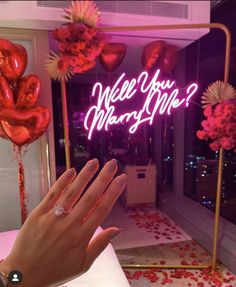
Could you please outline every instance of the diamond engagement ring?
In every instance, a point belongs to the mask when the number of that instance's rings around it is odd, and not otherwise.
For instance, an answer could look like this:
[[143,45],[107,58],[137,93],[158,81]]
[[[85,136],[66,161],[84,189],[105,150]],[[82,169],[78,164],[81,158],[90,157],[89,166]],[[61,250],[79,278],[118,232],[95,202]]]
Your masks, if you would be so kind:
[[59,205],[55,205],[54,210],[54,214],[57,216],[61,216],[63,214],[67,214],[70,212],[66,210],[65,210],[63,206]]

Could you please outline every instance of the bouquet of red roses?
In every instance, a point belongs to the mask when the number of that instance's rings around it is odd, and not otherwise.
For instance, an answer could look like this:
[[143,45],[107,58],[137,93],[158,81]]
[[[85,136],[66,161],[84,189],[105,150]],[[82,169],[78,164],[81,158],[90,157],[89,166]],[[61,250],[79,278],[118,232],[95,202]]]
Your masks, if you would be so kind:
[[[209,91],[205,93],[204,97],[206,105],[203,112],[206,119],[201,122],[201,126],[203,127],[203,130],[197,130],[197,138],[204,140],[212,140],[212,143],[209,145],[211,149],[218,152],[221,146],[224,149],[229,150],[234,149],[234,152],[236,152],[236,98],[234,98],[235,91],[231,90],[231,97],[216,104],[212,105],[209,103],[211,98],[209,95]],[[217,94],[219,97],[219,90]],[[224,94],[224,98],[226,97]],[[219,81],[218,84],[219,87]]]
[[95,63],[96,58],[101,52],[104,46],[105,42],[105,38],[103,33],[98,32],[96,28],[87,26],[87,25],[80,23],[71,23],[56,29],[52,33],[52,37],[59,42],[58,48],[60,57],[59,62],[59,68],[63,70],[68,70],[68,66],[70,66],[73,73],[81,73],[90,69],[95,66],[96,62]]
[[96,5],[93,1],[83,0],[85,1],[72,1],[70,7],[64,10],[66,14],[64,17],[68,22],[59,28],[56,28],[52,33],[52,38],[58,41],[58,55],[52,51],[47,60],[46,68],[53,79],[59,80],[63,79],[68,80],[73,75],[77,73],[82,73],[94,67],[96,63],[95,61],[97,56],[101,53],[104,46],[106,38],[105,34],[100,32],[98,28],[100,13]]

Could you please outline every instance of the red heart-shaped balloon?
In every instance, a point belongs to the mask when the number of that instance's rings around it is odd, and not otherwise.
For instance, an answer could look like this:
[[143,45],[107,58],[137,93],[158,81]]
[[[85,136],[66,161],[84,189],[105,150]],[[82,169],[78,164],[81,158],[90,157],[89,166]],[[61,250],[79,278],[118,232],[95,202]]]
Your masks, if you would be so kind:
[[22,45],[18,44],[14,44],[10,42],[5,40],[5,43],[2,38],[0,44],[0,71],[4,77],[8,82],[16,82],[23,74],[25,70],[27,63],[27,54],[26,50]]
[[4,55],[2,53],[1,55],[1,51],[4,51],[10,49],[12,46],[12,44],[9,40],[0,38],[0,65],[1,67],[1,60]]
[[36,112],[39,119],[39,120],[35,128],[34,133],[32,136],[31,140],[28,142],[30,143],[38,139],[47,129],[50,122],[50,112],[48,108],[42,106],[38,106],[35,108],[35,112]]
[[35,140],[45,132],[48,126],[50,119],[50,112],[46,107],[38,106],[29,110],[5,109],[1,111],[0,118],[0,124],[4,133],[10,141],[19,146],[25,145],[30,143]]
[[155,68],[159,59],[160,59],[165,43],[162,41],[157,40],[146,45],[142,53],[142,60],[141,60],[143,68],[148,71],[149,71]]
[[35,107],[39,96],[40,94],[41,85],[40,80],[36,75],[28,75],[21,79],[18,85],[16,97],[16,108],[19,109],[29,109]]
[[122,43],[110,43],[106,44],[101,53],[99,57],[100,64],[101,64],[106,71],[110,73],[114,71],[122,62],[125,56],[126,52],[126,45]]
[[13,108],[14,106],[14,100],[12,91],[4,77],[0,75],[0,109],[3,108]]
[[178,51],[176,46],[172,45],[166,45],[164,48],[162,55],[158,63],[159,66],[162,72],[168,74],[172,73],[175,68],[178,61]]

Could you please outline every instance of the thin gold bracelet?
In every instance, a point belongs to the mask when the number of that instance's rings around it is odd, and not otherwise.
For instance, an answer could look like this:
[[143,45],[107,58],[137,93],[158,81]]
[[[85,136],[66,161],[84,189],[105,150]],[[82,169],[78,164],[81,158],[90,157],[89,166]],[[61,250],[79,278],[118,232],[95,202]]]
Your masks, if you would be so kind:
[[8,278],[8,275],[5,273],[1,271],[0,270],[0,274],[7,278]]
[[0,275],[2,275],[2,276],[5,280],[6,281],[2,283],[6,284],[7,287],[8,285],[8,275],[5,273],[1,271],[0,270]]

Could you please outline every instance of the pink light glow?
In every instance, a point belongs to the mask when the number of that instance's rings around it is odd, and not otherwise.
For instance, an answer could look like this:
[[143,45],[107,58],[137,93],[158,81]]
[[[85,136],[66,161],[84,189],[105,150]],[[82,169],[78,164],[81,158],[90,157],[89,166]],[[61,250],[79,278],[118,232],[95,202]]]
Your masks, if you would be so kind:
[[[158,80],[160,73],[159,68],[149,82],[149,74],[145,71],[140,74],[137,79],[134,78],[130,80],[126,79],[125,80],[126,74],[124,73],[120,76],[112,88],[108,86],[104,88],[100,82],[95,83],[92,92],[92,97],[97,97],[97,104],[90,107],[85,117],[84,125],[88,133],[88,138],[90,140],[95,129],[98,131],[104,129],[108,131],[110,126],[125,123],[130,124],[129,129],[129,133],[134,133],[142,123],[147,122],[151,125],[157,112],[161,115],[165,113],[170,115],[172,110],[184,105],[188,108],[190,99],[196,92],[199,86],[195,83],[190,84],[179,98],[180,91],[176,86],[175,81],[167,80]],[[141,97],[145,95],[145,101],[143,105],[140,109],[131,111],[126,113],[122,113],[118,115],[116,104],[124,102],[125,108],[129,104],[129,100],[137,96]]]

